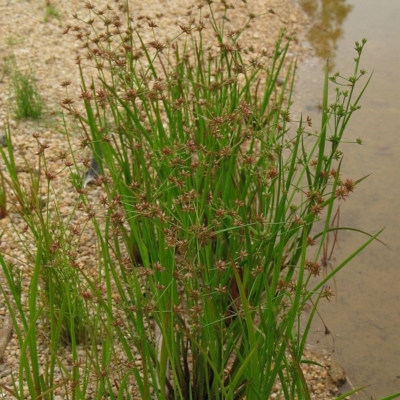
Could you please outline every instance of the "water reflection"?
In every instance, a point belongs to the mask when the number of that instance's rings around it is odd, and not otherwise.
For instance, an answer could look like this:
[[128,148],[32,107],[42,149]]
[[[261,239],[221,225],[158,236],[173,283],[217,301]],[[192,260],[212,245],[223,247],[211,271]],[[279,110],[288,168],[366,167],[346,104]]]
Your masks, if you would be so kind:
[[347,0],[299,0],[300,7],[308,14],[312,25],[306,36],[307,40],[315,51],[315,55],[325,60],[330,57],[330,68],[334,68],[334,60],[338,41],[343,35],[343,30],[342,26],[349,13],[353,8],[353,5],[347,4]]

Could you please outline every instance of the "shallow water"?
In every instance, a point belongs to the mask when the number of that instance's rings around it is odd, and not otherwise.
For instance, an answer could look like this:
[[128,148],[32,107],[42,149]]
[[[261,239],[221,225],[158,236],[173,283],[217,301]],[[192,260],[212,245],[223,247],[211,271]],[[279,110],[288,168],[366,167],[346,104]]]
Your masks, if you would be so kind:
[[[357,396],[353,394],[352,399],[377,399],[400,391],[400,121],[400,0],[297,0],[303,8],[309,14],[314,26],[307,37],[309,45],[319,57],[311,57],[299,66],[297,74],[298,83],[295,89],[296,113],[303,112],[303,117],[309,115],[318,120],[318,105],[321,100],[324,61],[329,57],[333,72],[338,70],[345,76],[352,75],[355,55],[354,42],[365,37],[368,41],[364,49],[361,66],[369,72],[374,71],[372,80],[361,102],[362,108],[354,115],[345,135],[349,141],[359,137],[364,141],[362,146],[351,144],[343,146],[345,154],[342,170],[342,178],[356,179],[372,173],[341,206],[340,223],[344,226],[352,226],[374,234],[385,226],[380,238],[390,249],[377,242],[373,243],[340,272],[336,279],[337,296],[331,303],[325,302],[319,308],[325,323],[333,335],[334,343],[331,336],[324,337],[324,325],[316,319],[310,339],[310,343],[330,351],[335,348],[334,358],[344,369],[354,387],[370,385]],[[334,267],[367,238],[353,232],[342,232],[339,238],[339,245],[335,251],[332,262]]]

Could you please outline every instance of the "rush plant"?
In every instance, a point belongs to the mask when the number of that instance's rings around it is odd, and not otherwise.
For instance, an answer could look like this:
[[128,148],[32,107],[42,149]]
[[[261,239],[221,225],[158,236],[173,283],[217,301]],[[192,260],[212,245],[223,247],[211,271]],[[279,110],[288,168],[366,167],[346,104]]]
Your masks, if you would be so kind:
[[[96,398],[131,399],[268,399],[279,381],[280,399],[311,398],[301,367],[307,336],[319,300],[334,295],[326,283],[378,235],[371,237],[310,289],[310,278],[321,273],[320,259],[329,233],[341,229],[331,225],[339,202],[347,198],[362,180],[343,177],[341,171],[343,137],[352,114],[360,108],[360,100],[369,80],[356,90],[366,72],[360,68],[360,59],[366,40],[356,44],[355,68],[350,78],[332,75],[336,96],[329,104],[329,76],[326,67],[321,122],[313,132],[311,118],[292,119],[291,111],[295,64],[286,59],[291,39],[282,30],[273,51],[254,53],[251,45],[246,47],[239,41],[247,24],[233,32],[227,29],[229,6],[220,15],[211,2],[189,13],[187,23],[179,25],[175,38],[167,41],[157,35],[157,22],[142,16],[133,24],[127,6],[120,6],[120,12],[100,11],[87,2],[89,19],[67,29],[83,42],[85,57],[76,57],[81,76],[82,112],[68,93],[69,81],[61,83],[67,92],[62,107],[75,118],[81,132],[81,145],[94,156],[83,161],[93,182],[102,192],[99,200],[101,211],[93,205],[81,178],[88,176],[70,161],[71,181],[79,195],[79,207],[85,210],[96,234],[98,272],[94,277],[80,264],[71,265],[69,242],[63,239],[67,230],[59,217],[59,229],[52,225],[47,214],[36,240],[45,250],[38,252],[35,265],[51,261],[51,285],[44,286],[43,306],[51,311],[51,366],[59,364],[68,383],[67,398],[84,399],[91,384]],[[56,349],[64,331],[68,333],[72,370],[61,364]],[[54,390],[54,381],[33,379],[31,396],[43,398]],[[298,323],[302,308],[312,298],[314,307],[305,328]],[[148,42],[142,37],[142,24],[154,32],[154,39]],[[72,136],[68,134],[73,161],[77,158]],[[78,355],[78,337],[85,349],[85,358]],[[83,322],[92,330],[77,333]],[[31,334],[36,319],[25,327]],[[284,76],[283,86],[276,84],[280,76]],[[61,323],[59,313],[71,323]],[[101,337],[101,345],[96,345],[95,336]],[[57,292],[61,301],[52,302]]]
[[[250,59],[239,41],[242,30],[226,33],[224,18],[217,19],[211,5],[206,13],[201,8],[196,17],[191,15],[174,40],[165,42],[156,38],[156,22],[144,18],[143,22],[155,31],[155,40],[145,44],[138,28],[127,21],[125,27],[120,16],[100,13],[88,6],[92,18],[97,18],[104,24],[104,32],[96,31],[96,39],[87,39],[85,47],[98,72],[95,80],[85,78],[83,61],[79,60],[85,115],[78,114],[66,97],[64,107],[82,123],[85,144],[89,147],[99,168],[98,185],[103,185],[106,228],[101,234],[102,258],[110,272],[106,282],[111,296],[113,281],[124,304],[132,304],[123,319],[131,328],[124,341],[131,353],[133,344],[142,358],[143,367],[139,385],[144,399],[154,393],[157,398],[202,399],[267,398],[279,378],[285,398],[307,397],[308,390],[300,368],[306,335],[301,338],[295,324],[302,306],[312,296],[329,298],[333,293],[325,286],[326,278],[312,291],[305,286],[311,275],[318,275],[321,267],[315,260],[323,247],[336,203],[350,194],[359,181],[342,178],[340,171],[342,155],[340,145],[346,126],[360,99],[354,92],[355,85],[366,72],[360,69],[358,56],[353,77],[346,80],[346,90],[337,85],[335,102],[328,106],[328,74],[325,80],[322,119],[318,133],[310,133],[311,120],[299,120],[293,133],[290,111],[295,64],[284,62],[290,42],[282,31],[271,58],[262,53]],[[313,232],[313,224],[323,215],[327,222],[320,233]],[[214,30],[215,43],[207,43],[203,35],[205,26]],[[110,296],[103,304],[112,319],[112,300]],[[278,89],[277,78],[284,73],[286,77],[282,86]],[[320,245],[316,255],[312,246],[318,236]],[[335,272],[356,255],[359,249],[337,268]],[[356,46],[359,57],[365,43]]]
[[27,118],[36,119],[40,117],[43,109],[43,99],[38,90],[34,75],[31,70],[25,72],[19,69],[15,60],[14,59],[12,67],[12,88],[15,98],[15,114],[16,118]]

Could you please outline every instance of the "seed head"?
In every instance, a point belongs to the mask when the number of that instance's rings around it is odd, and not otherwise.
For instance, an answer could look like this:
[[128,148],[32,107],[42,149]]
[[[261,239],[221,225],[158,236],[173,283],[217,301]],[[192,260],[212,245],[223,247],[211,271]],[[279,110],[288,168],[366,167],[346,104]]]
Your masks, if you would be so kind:
[[345,188],[348,193],[353,191],[355,187],[355,183],[354,181],[350,179],[346,179],[346,180],[342,182],[343,187]]
[[149,43],[150,48],[151,47],[157,50],[157,51],[161,51],[165,48],[166,44],[164,43],[159,42],[161,41],[156,40]]
[[86,2],[84,7],[88,9],[88,10],[92,10],[96,7],[94,5],[89,2]]
[[72,81],[69,80],[61,82],[60,86],[62,87],[66,87],[70,85],[72,83],[70,82]]
[[323,209],[321,205],[317,204],[310,207],[310,212],[314,214],[315,215],[319,216],[322,212]]
[[306,260],[306,269],[312,274],[310,275],[316,276],[320,274],[321,268],[320,264],[317,263],[309,260]]
[[48,180],[51,181],[56,179],[57,175],[54,173],[47,171],[45,171],[45,175]]

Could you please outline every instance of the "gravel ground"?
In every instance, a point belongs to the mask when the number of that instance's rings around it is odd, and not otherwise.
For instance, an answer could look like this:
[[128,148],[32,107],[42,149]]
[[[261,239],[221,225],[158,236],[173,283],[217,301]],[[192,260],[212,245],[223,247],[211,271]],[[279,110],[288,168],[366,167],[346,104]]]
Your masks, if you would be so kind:
[[[32,170],[37,169],[37,143],[32,134],[39,134],[41,141],[48,143],[47,160],[53,171],[57,172],[57,179],[52,182],[62,216],[67,219],[72,211],[78,197],[68,180],[67,171],[59,156],[60,152],[68,150],[63,128],[60,103],[65,95],[65,90],[59,86],[62,81],[71,80],[70,95],[78,97],[80,93],[78,70],[75,63],[75,57],[80,43],[70,35],[63,35],[63,31],[68,24],[74,24],[73,13],[86,19],[87,11],[83,6],[84,2],[73,0],[29,0],[1,0],[0,5],[0,79],[0,134],[8,120],[10,125],[20,180],[25,181],[29,176],[29,169],[24,162],[25,158]],[[252,21],[253,29],[245,32],[242,41],[251,43],[257,48],[272,49],[279,30],[285,27],[289,34],[299,38],[308,26],[307,19],[296,5],[287,0],[231,0],[236,8],[230,14],[229,27],[242,26],[247,19],[248,7],[256,15],[264,13],[263,17]],[[14,56],[21,71],[32,68],[37,79],[37,84],[45,102],[44,117],[37,121],[13,119],[12,105],[14,100],[10,90],[10,76],[5,59]],[[1,241],[0,251],[22,271],[23,276],[29,275],[30,261],[21,247],[34,249],[28,234],[16,235],[16,231],[23,232],[25,224],[15,211],[16,199],[9,194],[9,215],[0,220]],[[130,0],[133,20],[144,14],[157,21],[159,30],[167,38],[177,32],[177,22],[184,21],[187,8],[193,3],[188,0]],[[307,365],[304,369],[306,379],[311,389],[313,399],[329,399],[338,393],[337,385],[345,379],[343,370],[331,360],[329,355],[316,355],[307,350],[307,357],[319,362],[321,366]],[[11,373],[18,371],[20,349],[15,334],[10,336],[10,323],[3,302],[0,311],[3,320],[0,335],[0,357],[3,350],[0,366],[0,385],[11,386],[12,382]],[[88,229],[76,244],[79,262],[96,271],[93,257],[95,246],[93,235]],[[45,344],[46,330],[43,325],[43,337],[39,339],[39,360],[43,365],[48,351]],[[294,40],[290,56],[301,60],[306,54],[299,41]],[[52,17],[45,22],[46,4],[51,4],[57,10],[59,18]],[[73,223],[79,226],[86,217],[84,212],[77,212]],[[101,195],[99,189],[91,189],[90,196],[95,204]],[[98,10],[106,6],[106,2],[92,0]],[[74,149],[79,149],[79,138],[77,134],[76,141],[71,144]],[[84,159],[88,154],[77,152],[78,161]],[[58,399],[64,398],[61,388],[56,394]],[[68,363],[68,354],[59,354]],[[4,277],[0,275],[0,281],[4,286]],[[267,12],[271,8],[275,13]]]

